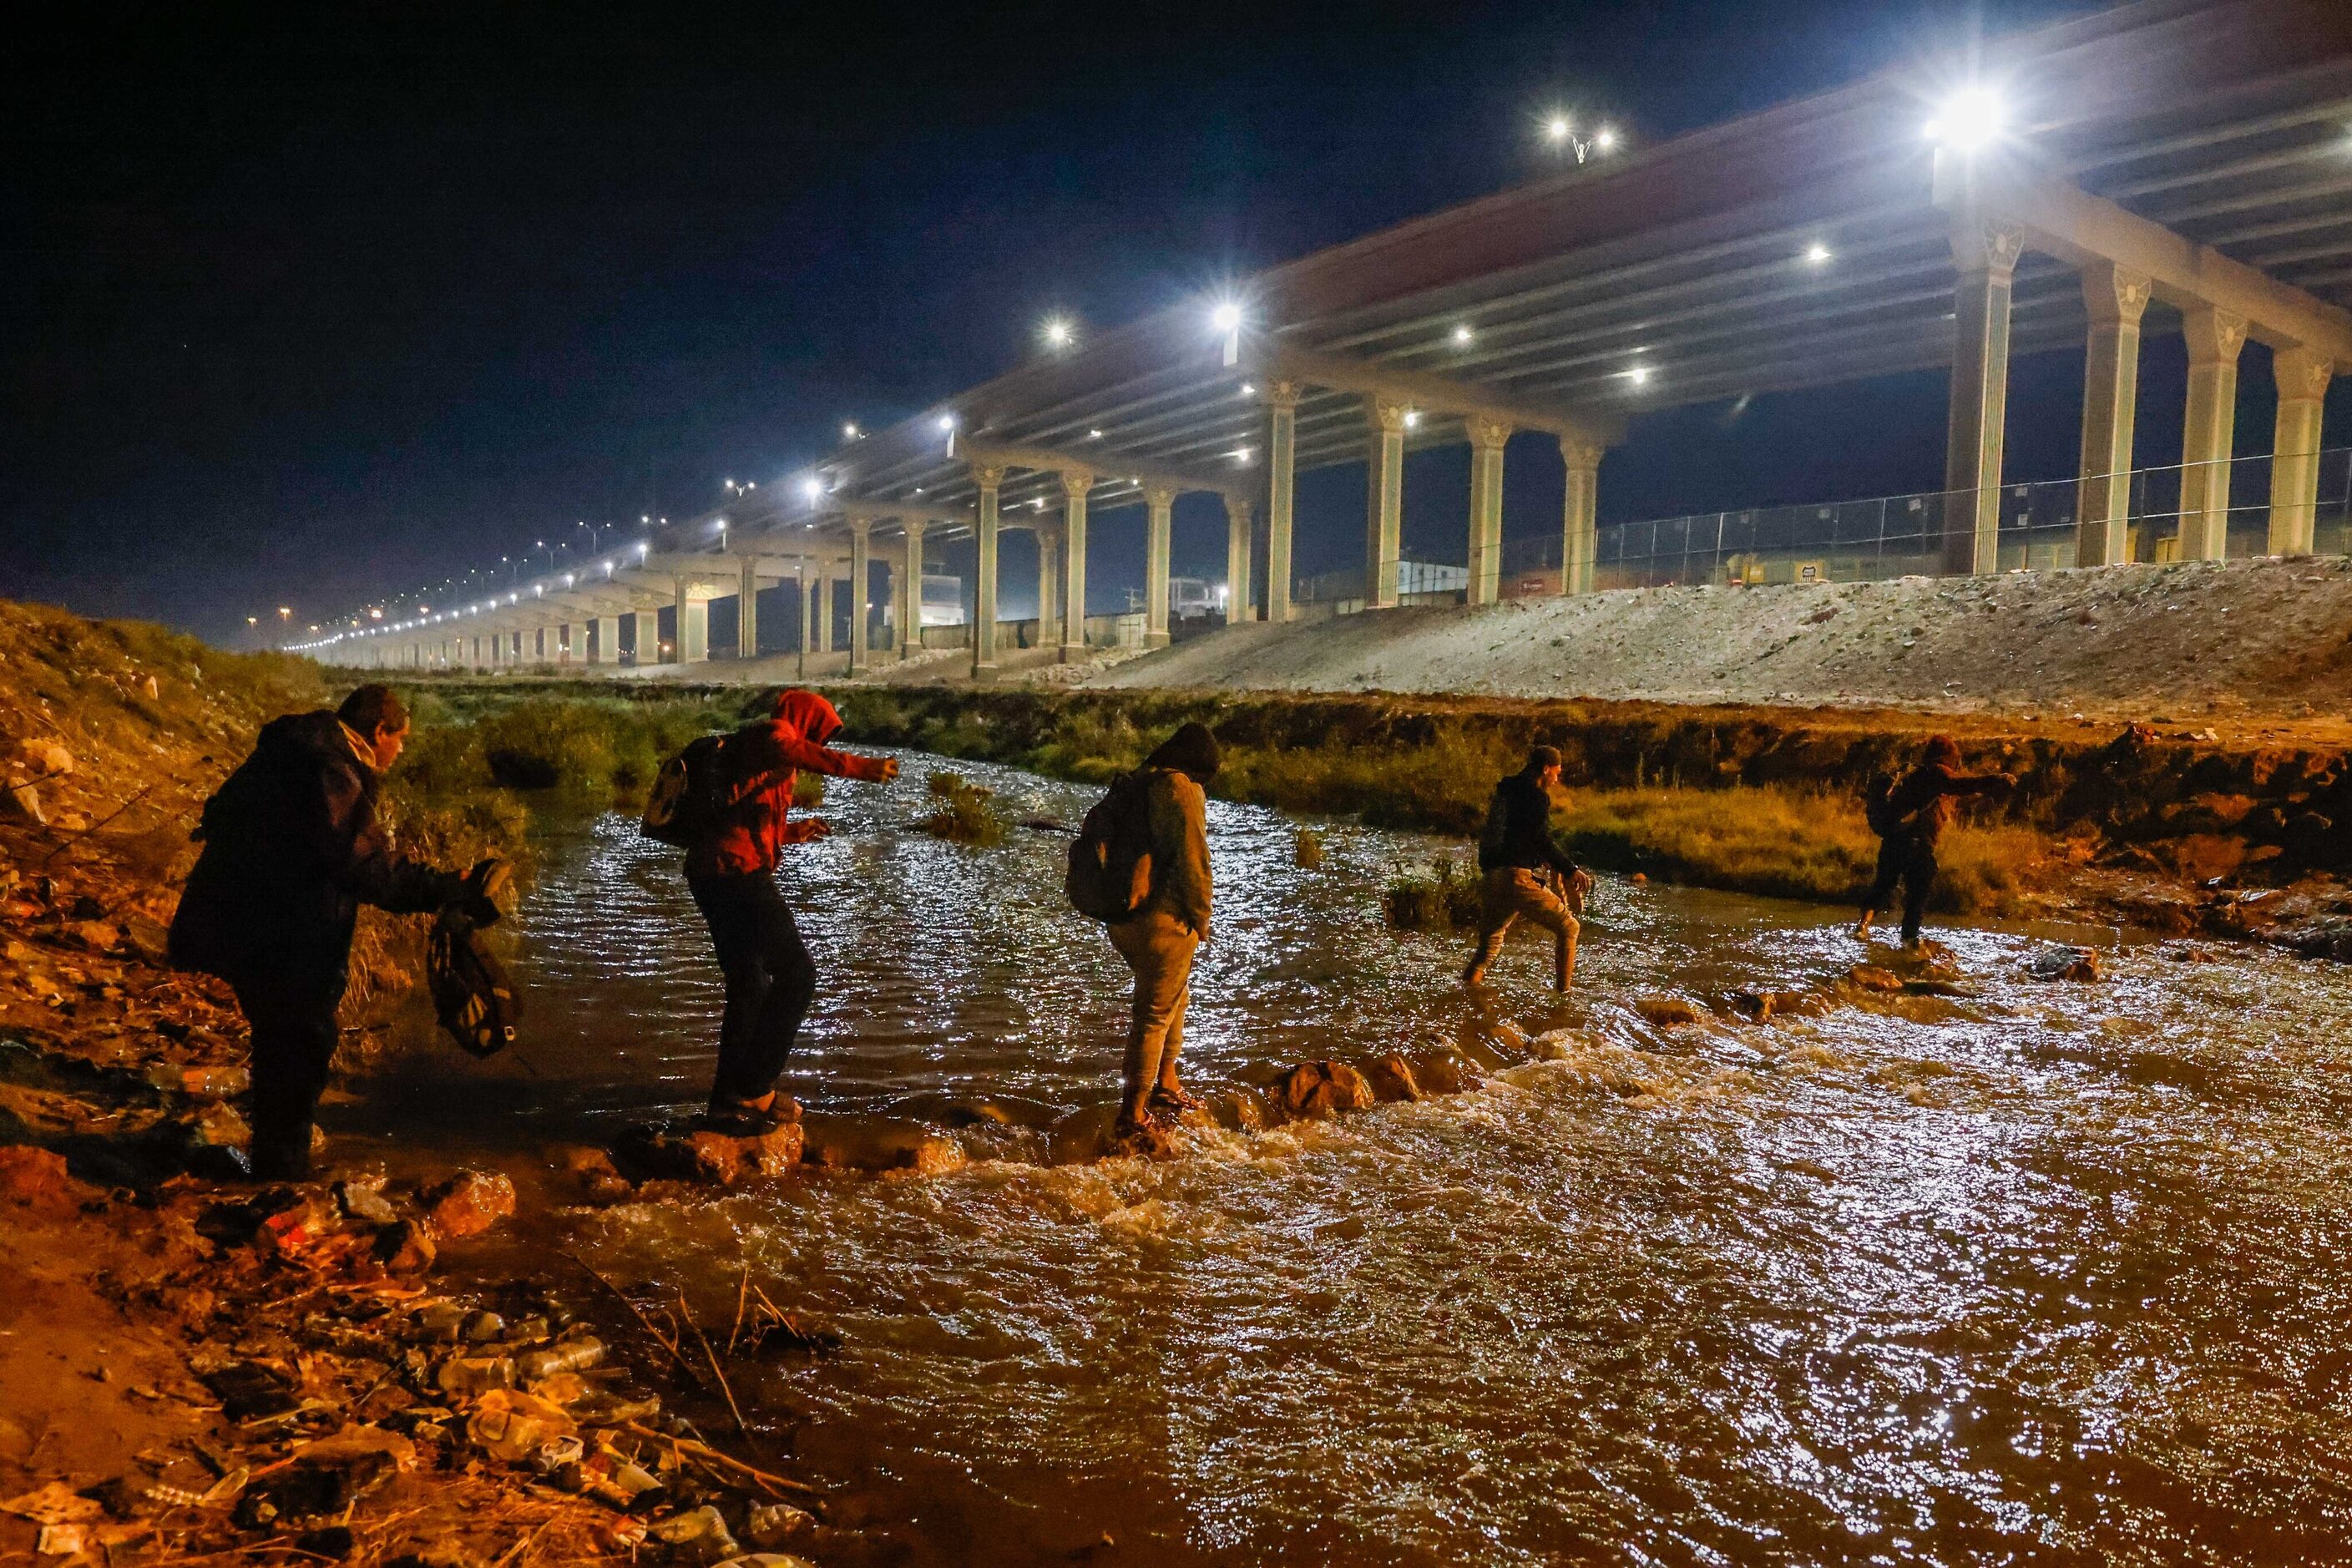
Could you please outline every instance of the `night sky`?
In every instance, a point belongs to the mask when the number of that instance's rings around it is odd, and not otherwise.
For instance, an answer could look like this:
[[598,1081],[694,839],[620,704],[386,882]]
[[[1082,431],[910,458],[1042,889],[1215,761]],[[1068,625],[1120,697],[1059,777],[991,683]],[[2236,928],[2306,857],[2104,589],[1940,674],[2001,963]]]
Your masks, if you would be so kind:
[[[1971,7],[1856,0],[1627,5],[1111,6],[933,8],[394,6],[55,8],[47,37],[16,37],[5,107],[5,420],[0,441],[0,595],[163,619],[226,641],[280,603],[306,622],[579,533],[572,524],[705,510],[728,477],[771,479],[832,450],[843,419],[884,425],[1024,357],[1045,312],[1111,326],[1252,269],[1543,172],[1535,117],[1558,103],[1651,141],[1848,80],[1964,37]],[[1649,416],[1603,470],[1603,521],[1720,506],[1932,489],[1942,476],[1942,374]],[[2011,477],[2064,477],[2074,465],[2077,365],[2019,363]],[[1302,479],[1299,570],[1345,565],[1361,552],[1360,469]],[[1407,545],[1459,526],[1465,456],[1438,451],[1411,464]],[[1509,533],[1558,526],[1558,464],[1517,463],[1506,499]],[[1106,584],[1139,572],[1140,515],[1111,514],[1096,546]],[[1222,573],[1222,527],[1180,512],[1176,567]],[[1992,31],[2085,10],[2042,0],[1981,6]],[[2161,460],[2173,416],[2148,405],[2141,462]],[[1007,611],[1025,591],[1008,543]]]

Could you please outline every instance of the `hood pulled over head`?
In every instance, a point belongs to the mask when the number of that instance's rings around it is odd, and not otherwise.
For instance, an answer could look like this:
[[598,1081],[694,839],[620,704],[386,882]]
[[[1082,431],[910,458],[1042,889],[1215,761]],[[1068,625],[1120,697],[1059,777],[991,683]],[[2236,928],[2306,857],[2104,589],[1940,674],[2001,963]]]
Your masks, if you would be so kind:
[[821,745],[825,743],[842,728],[842,721],[833,704],[821,695],[801,689],[787,689],[774,698],[773,712],[776,719],[795,728],[811,742]]
[[1923,750],[1922,762],[1924,765],[1939,765],[1956,769],[1961,764],[1961,754],[1956,740],[1948,734],[1935,734],[1927,740]]
[[1196,721],[1183,724],[1146,759],[1145,766],[1182,772],[1204,785],[1213,777],[1221,765],[1221,752],[1215,738],[1205,726]]

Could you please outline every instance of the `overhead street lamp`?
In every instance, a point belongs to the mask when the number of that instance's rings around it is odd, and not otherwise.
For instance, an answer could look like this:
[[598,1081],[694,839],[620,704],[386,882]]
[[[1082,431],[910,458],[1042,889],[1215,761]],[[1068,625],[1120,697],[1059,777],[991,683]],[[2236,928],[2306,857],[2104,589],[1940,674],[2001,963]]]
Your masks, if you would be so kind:
[[1580,133],[1573,121],[1564,113],[1556,111],[1545,117],[1542,125],[1542,139],[1560,153],[1572,153],[1576,163],[1581,166],[1594,153],[1606,153],[1614,149],[1620,139],[1616,129],[1603,122],[1589,135]]

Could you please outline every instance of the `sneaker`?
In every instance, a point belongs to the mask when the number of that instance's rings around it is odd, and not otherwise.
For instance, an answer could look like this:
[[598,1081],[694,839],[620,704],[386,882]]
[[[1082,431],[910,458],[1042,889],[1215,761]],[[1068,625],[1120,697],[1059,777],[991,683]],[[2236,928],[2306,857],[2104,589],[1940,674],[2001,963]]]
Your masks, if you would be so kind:
[[760,1108],[730,1101],[715,1101],[693,1120],[692,1125],[696,1130],[715,1131],[730,1137],[752,1138],[763,1136],[801,1119],[802,1108],[796,1100],[781,1095],[770,1107]]
[[1150,1098],[1152,1108],[1166,1107],[1176,1112],[1203,1109],[1204,1102],[1180,1087],[1171,1089],[1164,1085],[1154,1088]]

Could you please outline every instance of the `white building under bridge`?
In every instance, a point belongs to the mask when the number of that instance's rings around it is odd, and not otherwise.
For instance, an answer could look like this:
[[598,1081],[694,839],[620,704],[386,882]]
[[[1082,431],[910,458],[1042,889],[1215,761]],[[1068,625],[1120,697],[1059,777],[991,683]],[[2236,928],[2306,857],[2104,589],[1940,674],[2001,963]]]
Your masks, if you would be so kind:
[[[1456,594],[1466,601],[1641,584],[1991,571],[2343,549],[2352,468],[2321,446],[2324,403],[2352,342],[2352,5],[2343,0],[2152,0],[1987,43],[1973,62],[1927,63],[1572,169],[1268,269],[1234,288],[1061,348],[887,429],[852,433],[814,469],[564,572],[343,625],[308,647],[330,660],[384,668],[707,659],[709,604],[735,599],[736,651],[759,651],[759,589],[799,594],[803,656],[835,672],[951,640],[981,679],[1019,658],[1074,658],[1122,628],[1087,612],[1090,520],[1120,506],[1145,512],[1146,594],[1125,634],[1150,646],[1168,640],[1171,514],[1181,494],[1214,496],[1227,521],[1227,616],[1284,621],[1312,600],[1374,612],[1401,601],[1403,456],[1432,445],[1466,445],[1471,458]],[[1609,450],[1643,414],[1741,394],[1811,387],[1948,366],[1951,391],[1945,487],[1933,494],[1596,527]],[[2003,418],[2011,356],[2080,346],[2084,392],[2078,477],[2062,485],[2003,485]],[[1296,477],[1339,464],[1365,469],[1363,564],[1352,580],[1298,584],[1293,572]],[[2183,462],[2156,472],[2134,465],[2139,345],[2155,332],[2187,341]],[[1559,529],[1505,549],[1501,501],[1506,442],[1538,431],[1566,474]],[[944,539],[970,542],[962,625],[920,612],[928,549]],[[2264,458],[2232,461],[2241,364],[2275,380],[2278,408]],[[1015,624],[1000,616],[999,541],[1014,529],[1037,538],[1036,615]]]

